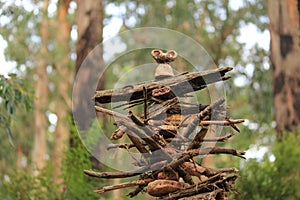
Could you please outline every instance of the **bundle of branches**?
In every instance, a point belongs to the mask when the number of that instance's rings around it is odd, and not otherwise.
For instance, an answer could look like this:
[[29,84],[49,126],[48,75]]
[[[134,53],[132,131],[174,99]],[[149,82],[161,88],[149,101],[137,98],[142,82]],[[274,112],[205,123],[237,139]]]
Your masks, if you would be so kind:
[[[183,73],[175,76],[169,63],[177,58],[176,51],[169,51],[165,53],[159,50],[152,50],[152,56],[159,64],[155,73],[155,80],[125,87],[120,89],[97,91],[95,95],[96,111],[115,117],[118,128],[111,136],[111,140],[117,140],[125,136],[129,137],[130,143],[111,144],[107,149],[120,148],[127,149],[136,148],[142,157],[134,163],[140,169],[129,172],[97,172],[89,170],[84,171],[87,175],[104,179],[118,178],[137,177],[136,180],[100,188],[94,191],[98,193],[129,187],[137,187],[127,195],[131,197],[138,195],[142,190],[151,195],[163,199],[227,199],[227,192],[232,191],[237,175],[238,170],[234,168],[215,169],[202,166],[198,157],[210,154],[228,154],[242,158],[245,153],[237,150],[204,145],[208,143],[225,142],[235,134],[232,132],[222,136],[206,137],[214,131],[213,127],[228,126],[239,132],[236,124],[243,123],[242,119],[231,119],[225,115],[224,99],[217,100],[208,105],[191,103],[180,100],[193,93],[204,88],[211,84],[231,78],[225,74],[233,69],[229,67],[200,72]],[[128,101],[120,105],[129,110],[127,116],[115,111],[103,108],[102,103]],[[136,114],[130,109],[138,105],[142,105],[143,111],[141,115]]]

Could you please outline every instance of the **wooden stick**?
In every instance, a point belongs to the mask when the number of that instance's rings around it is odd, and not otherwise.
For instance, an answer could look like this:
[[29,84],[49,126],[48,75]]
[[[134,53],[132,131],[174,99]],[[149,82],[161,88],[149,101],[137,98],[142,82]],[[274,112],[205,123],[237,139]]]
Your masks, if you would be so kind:
[[119,128],[112,133],[111,139],[113,140],[117,140],[121,138],[122,138],[125,133],[126,130],[127,132],[127,128],[123,126],[120,126]]
[[110,115],[110,116],[114,116],[122,120],[124,120],[128,121],[129,119],[127,116],[111,110],[107,109],[104,108],[96,105],[97,106],[94,106],[97,112],[99,112]]
[[148,178],[148,179],[132,181],[133,182],[128,182],[115,185],[109,186],[105,186],[96,190],[93,191],[100,194],[108,191],[120,189],[128,187],[138,186],[142,185],[140,186],[146,185],[151,182],[155,180]]
[[195,184],[190,174],[186,172],[186,170],[180,166],[177,167],[173,170],[176,170],[178,173],[181,178],[182,176],[182,178],[184,181],[185,182],[191,185],[194,185]]
[[109,144],[107,148],[107,150],[116,149],[114,148],[128,149],[136,147],[134,144],[131,144],[126,143],[122,144]]
[[132,111],[129,111],[128,115],[134,123],[138,125],[139,126],[145,126],[144,122],[137,116],[135,115],[134,114]]
[[202,143],[202,142],[208,131],[208,128],[202,128],[196,135],[193,140],[192,142],[187,149],[188,150],[195,149],[199,149],[201,147]]
[[229,77],[224,75],[234,68],[228,67],[224,68],[220,68],[212,70],[201,72],[193,72],[160,80],[156,80],[134,85],[120,89],[96,91],[96,93],[94,97],[96,101],[100,103],[104,103],[124,101],[142,99],[144,91],[143,87],[145,87],[149,93],[154,89],[160,88],[162,86],[169,86],[172,91],[176,91],[176,96],[183,96],[184,94],[192,92],[203,89],[209,84],[228,79]]
[[189,154],[187,155],[195,157],[194,156],[210,154],[229,154],[240,157],[245,159],[246,158],[242,155],[245,155],[245,152],[241,151],[238,151],[234,149],[221,148],[217,147],[208,147],[210,148],[197,149],[193,149],[186,152],[183,154]]
[[150,111],[149,114],[149,119],[155,118],[157,116],[165,112],[169,109],[170,109],[177,104],[178,104],[178,100],[177,98],[174,98],[167,100],[161,103],[159,107]]
[[182,164],[182,163],[187,161],[193,157],[200,155],[215,154],[231,154],[245,159],[246,158],[242,156],[245,155],[245,152],[243,152],[237,151],[233,149],[229,149],[214,147],[211,148],[197,149],[190,150],[186,152],[182,155],[182,157],[172,161],[168,166],[174,168],[178,167],[177,166]]
[[128,197],[132,198],[137,195],[143,190],[145,186],[139,185],[136,189],[130,192],[127,196],[130,196]]
[[128,138],[131,140],[134,145],[142,155],[149,154],[149,152],[145,147],[143,143],[136,137],[134,135],[130,130],[130,133],[127,134]]
[[200,182],[193,186],[191,186],[185,189],[172,193],[160,198],[160,199],[167,200],[179,199],[184,197],[188,197],[200,194],[205,194],[207,193],[214,194],[214,192],[218,192],[217,193],[225,191],[229,191],[230,189],[228,185],[232,185],[230,183],[235,181],[237,177],[237,175],[233,175],[225,178],[223,174],[218,174],[202,182]]
[[116,178],[125,178],[139,175],[143,173],[143,169],[144,170],[147,168],[143,168],[141,169],[136,171],[130,172],[97,172],[90,170],[84,170],[84,173],[89,176],[93,177],[109,179]]
[[228,140],[230,138],[236,134],[233,133],[231,133],[222,137],[213,138],[209,139],[204,139],[201,141],[206,142],[224,142]]
[[[219,106],[225,102],[225,99],[219,99],[219,100],[206,107],[205,109],[198,114],[194,115],[191,121],[187,127],[187,128],[182,131],[182,133],[179,133],[184,137],[188,137],[195,129],[198,125],[200,121],[201,120],[210,113],[210,111],[214,109],[214,108]],[[181,125],[180,123],[179,128]]]
[[144,101],[144,124],[147,123],[148,117],[148,104],[147,106],[148,101],[147,103],[148,99],[147,88],[145,87],[143,87],[143,91]]
[[[242,119],[230,119],[228,118],[224,120],[201,120],[199,123],[200,126],[216,125],[225,126],[230,126],[233,124],[239,124],[244,122],[246,120]],[[166,122],[171,123],[174,125],[178,126],[179,124],[182,126],[186,126],[192,122],[191,118],[185,116],[180,114],[172,114],[174,115],[167,116],[165,120]],[[182,121],[183,121],[181,124],[179,123]],[[184,121],[181,119],[185,119]],[[154,121],[156,120],[152,120]],[[152,122],[154,123],[156,122]]]
[[130,119],[126,116],[122,114],[97,106],[95,106],[96,111],[104,113],[109,115],[114,116],[122,120],[122,121],[117,122],[120,124],[118,125],[122,125],[125,127],[129,130],[130,130],[136,135],[146,142],[153,150],[160,149],[162,149],[162,147],[155,141],[151,138],[154,134],[147,126],[141,127],[137,127],[136,124],[132,123]]
[[[232,126],[232,124],[233,123],[236,124],[244,122],[244,120],[242,119],[238,119],[236,120],[232,120],[231,119],[232,123],[224,120],[218,121],[199,121],[199,125],[198,123],[197,126],[208,126],[212,125],[223,126]],[[162,124],[162,122],[157,122],[153,120],[150,120],[149,123],[150,124],[154,126],[157,126],[160,130],[177,131],[178,129],[178,123],[169,124],[169,122],[165,122],[168,124]],[[188,120],[187,119],[186,121],[179,126],[183,127],[187,127],[190,124]]]

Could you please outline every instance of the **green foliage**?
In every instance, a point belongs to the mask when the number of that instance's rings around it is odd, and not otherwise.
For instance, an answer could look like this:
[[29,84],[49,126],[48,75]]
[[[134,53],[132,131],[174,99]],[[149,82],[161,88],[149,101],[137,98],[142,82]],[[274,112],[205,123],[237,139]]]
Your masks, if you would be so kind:
[[49,163],[44,169],[40,171],[38,176],[33,176],[32,171],[18,170],[14,169],[10,174],[5,174],[6,181],[2,176],[0,182],[0,199],[13,200],[19,199],[22,200],[29,200],[33,198],[43,200],[54,199],[68,199],[72,200],[76,199],[80,200],[91,199],[99,199],[99,194],[94,193],[93,190],[97,187],[99,187],[99,180],[90,178],[83,173],[83,169],[91,169],[91,162],[89,154],[77,136],[73,136],[72,141],[73,141],[72,146],[65,154],[66,158],[64,162],[63,173],[62,178],[65,180],[63,184],[63,191],[59,192],[53,192],[58,190],[59,186],[53,183],[52,175],[53,171],[52,164]]
[[0,199],[13,200],[29,200],[33,197],[36,199],[57,199],[57,194],[53,192],[54,188],[51,177],[49,180],[51,171],[49,167],[44,168],[37,177],[33,176],[31,172],[20,170],[21,171],[15,170],[10,176],[6,175],[8,180],[1,180],[0,185]]
[[[266,155],[262,161],[250,160],[245,163],[245,168],[241,172],[241,177],[238,182],[238,192],[235,197],[236,199],[271,200],[279,200],[283,199],[288,200],[300,199],[300,160],[300,150],[299,146],[300,137],[298,131],[298,135],[295,133],[287,133],[283,134],[282,141],[275,142],[271,147],[272,154]],[[275,161],[270,161],[269,156],[273,154],[275,157]]]
[[5,1],[7,2],[1,2],[0,7],[0,14],[3,19],[0,24],[0,33],[2,37],[6,40],[8,45],[5,50],[5,55],[6,59],[16,62],[18,67],[22,65],[26,66],[31,65],[35,60],[35,56],[38,52],[39,47],[40,43],[40,39],[38,35],[38,28],[39,26],[38,21],[41,19],[37,10],[37,6],[33,5],[34,11],[27,11],[23,5],[15,5],[14,3]]
[[5,112],[6,113],[0,113],[0,126],[4,126],[9,137],[10,142],[12,143],[12,138],[11,125],[12,119],[16,119],[17,108],[20,108],[20,105],[24,105],[26,112],[30,110],[32,105],[32,101],[28,92],[26,91],[28,90],[24,83],[22,79],[20,79],[14,74],[9,74],[9,78],[6,78],[2,75],[0,75],[0,106],[4,108]]
[[73,130],[73,135],[71,140],[72,142],[72,146],[66,154],[66,159],[63,166],[63,177],[65,181],[65,185],[66,191],[62,193],[61,199],[78,199],[82,200],[87,199],[95,199],[99,198],[99,194],[94,193],[93,190],[97,187],[99,187],[99,180],[97,179],[91,178],[87,176],[83,173],[83,170],[92,168],[91,157],[89,153],[82,143],[78,136],[77,136]]

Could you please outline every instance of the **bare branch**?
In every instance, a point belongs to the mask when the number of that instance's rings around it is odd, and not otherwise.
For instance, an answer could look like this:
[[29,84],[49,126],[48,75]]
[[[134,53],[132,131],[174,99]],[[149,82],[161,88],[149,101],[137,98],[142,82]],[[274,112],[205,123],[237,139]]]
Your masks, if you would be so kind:
[[128,187],[138,186],[142,186],[146,185],[151,182],[155,180],[152,179],[146,179],[142,180],[138,180],[130,182],[123,183],[115,185],[110,186],[106,186],[98,189],[96,190],[93,191],[100,194],[108,191],[110,191],[120,189]]

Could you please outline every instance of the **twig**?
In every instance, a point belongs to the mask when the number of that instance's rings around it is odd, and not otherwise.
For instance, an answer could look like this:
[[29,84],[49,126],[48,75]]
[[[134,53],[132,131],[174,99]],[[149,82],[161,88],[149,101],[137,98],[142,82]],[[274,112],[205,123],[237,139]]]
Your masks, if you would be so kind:
[[116,149],[114,148],[128,149],[136,147],[134,144],[129,144],[126,143],[122,144],[109,144],[107,148],[107,150]]
[[114,132],[111,137],[112,140],[117,140],[121,138],[122,138],[125,133],[125,132],[127,129],[127,128],[123,126],[118,126],[120,127],[116,130]]
[[141,192],[145,186],[139,185],[136,189],[130,192],[127,196],[130,196],[128,197],[132,198],[138,194],[140,193],[138,192]]
[[181,178],[182,176],[182,178],[184,181],[185,182],[191,185],[194,185],[195,184],[190,174],[186,172],[186,170],[180,166],[176,167],[175,169],[178,173]]
[[217,147],[208,148],[198,149],[193,149],[186,152],[184,153],[187,154],[194,157],[194,156],[210,154],[229,154],[240,157],[245,159],[246,158],[242,155],[245,155],[245,152],[241,151],[238,151],[234,149],[221,148]]
[[173,193],[168,195],[161,198],[159,199],[166,200],[170,200],[177,199],[185,197],[193,196],[199,194],[204,194],[210,192],[218,191],[218,193],[223,191],[227,191],[231,188],[227,188],[229,183],[236,180],[237,176],[235,175],[226,178],[225,179],[223,174],[218,174],[202,182],[197,183],[197,184]]
[[225,136],[216,138],[208,139],[204,139],[201,141],[206,142],[225,142],[230,138],[236,134],[233,133],[231,133]]
[[123,183],[115,185],[109,186],[105,186],[96,190],[93,191],[97,193],[99,193],[100,194],[108,191],[120,189],[128,187],[138,186],[142,185],[140,186],[146,185],[154,180],[152,179],[146,179],[142,180],[138,180],[130,182]]
[[139,126],[144,126],[145,124],[144,123],[138,116],[134,115],[135,114],[131,111],[129,111],[128,115],[134,123],[138,125]]
[[202,128],[196,135],[193,140],[192,142],[187,149],[188,150],[195,149],[199,149],[201,147],[203,140],[206,135],[208,131],[208,128]]
[[[217,107],[225,102],[225,99],[221,99],[208,106],[202,111],[198,114],[194,115],[194,116],[189,124],[186,129],[183,129],[182,133],[179,133],[184,137],[188,137],[188,135],[192,133],[198,125],[200,121],[201,120],[210,113],[210,111]],[[181,124],[178,126],[181,127]]]
[[177,159],[172,161],[168,166],[174,168],[175,168],[183,163],[187,161],[191,158],[199,155],[216,154],[231,154],[245,159],[246,158],[242,156],[245,155],[245,152],[240,152],[233,149],[227,149],[214,147],[212,148],[196,149],[190,150],[184,153],[181,157]]
[[144,122],[146,125],[148,118],[148,107],[147,103],[148,99],[147,89],[144,85],[143,89],[144,103]]
[[159,103],[159,107],[154,109],[149,112],[149,119],[150,119],[154,118],[162,113],[163,113],[177,104],[178,104],[178,100],[177,98],[174,98],[164,101],[160,104]]
[[141,154],[142,152],[142,155],[148,154],[149,152],[144,146],[144,145],[138,138],[134,136],[132,132],[131,132],[127,134],[128,138],[131,140],[134,145],[139,151]]
[[129,172],[97,172],[90,170],[84,170],[84,173],[89,176],[93,177],[109,179],[116,178],[125,178],[135,176],[142,174],[143,170],[145,170],[145,168],[143,168],[137,171]]

